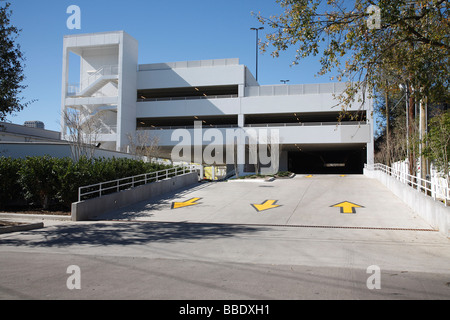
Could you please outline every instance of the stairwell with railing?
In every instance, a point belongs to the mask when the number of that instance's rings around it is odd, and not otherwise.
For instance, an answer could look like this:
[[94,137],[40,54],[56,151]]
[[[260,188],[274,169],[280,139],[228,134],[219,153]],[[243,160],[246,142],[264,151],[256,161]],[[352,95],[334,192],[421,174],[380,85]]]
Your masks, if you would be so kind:
[[95,130],[96,140],[101,143],[113,142],[117,133],[117,104],[105,104],[103,98],[118,98],[119,68],[117,65],[109,65],[101,67],[94,71],[88,72],[86,76],[82,78],[80,84],[68,84],[67,89],[67,98],[71,98],[70,101],[74,102],[73,105],[68,104],[67,107],[75,109],[79,111],[81,121],[80,126],[83,127],[83,124],[92,119],[99,125]]
[[67,96],[72,97],[90,97],[99,91],[109,83],[111,83],[117,90],[118,80],[118,65],[111,65],[107,66],[103,66],[93,72],[80,84],[68,84]]

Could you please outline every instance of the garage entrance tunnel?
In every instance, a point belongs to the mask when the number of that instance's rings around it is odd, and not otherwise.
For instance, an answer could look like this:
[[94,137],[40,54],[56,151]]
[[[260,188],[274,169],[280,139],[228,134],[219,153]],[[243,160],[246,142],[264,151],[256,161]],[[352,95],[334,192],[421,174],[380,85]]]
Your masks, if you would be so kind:
[[288,158],[288,170],[297,174],[363,174],[364,165],[367,161],[367,153],[365,145],[358,145],[349,147],[333,148],[315,147],[311,148],[297,146],[294,150],[288,150],[287,156]]

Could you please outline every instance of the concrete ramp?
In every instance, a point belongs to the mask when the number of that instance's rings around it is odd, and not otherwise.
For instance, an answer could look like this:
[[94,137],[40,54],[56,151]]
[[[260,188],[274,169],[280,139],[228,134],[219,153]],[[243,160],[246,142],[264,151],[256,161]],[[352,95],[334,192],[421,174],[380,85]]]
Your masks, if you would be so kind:
[[219,223],[298,227],[402,230],[435,231],[430,225],[417,215],[404,203],[378,181],[361,175],[298,175],[290,179],[278,179],[271,182],[260,181],[234,181],[198,184],[194,187],[189,188],[112,212],[99,218],[106,220],[157,221],[172,222]]

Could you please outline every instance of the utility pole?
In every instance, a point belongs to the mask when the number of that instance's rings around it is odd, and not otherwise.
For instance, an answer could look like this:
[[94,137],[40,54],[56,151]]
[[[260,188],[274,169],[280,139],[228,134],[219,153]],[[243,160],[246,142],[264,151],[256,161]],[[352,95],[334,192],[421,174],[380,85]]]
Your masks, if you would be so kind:
[[258,66],[259,48],[259,30],[263,30],[264,28],[265,27],[260,27],[258,28],[250,28],[250,30],[252,30],[256,31],[256,81],[258,81]]

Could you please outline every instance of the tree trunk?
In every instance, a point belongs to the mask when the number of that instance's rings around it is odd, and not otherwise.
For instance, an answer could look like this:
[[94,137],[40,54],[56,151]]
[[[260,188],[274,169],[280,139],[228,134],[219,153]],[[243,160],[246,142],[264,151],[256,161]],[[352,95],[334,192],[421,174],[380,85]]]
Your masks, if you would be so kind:
[[[411,175],[415,175],[415,154],[413,144],[414,144],[413,140],[414,134],[414,118],[415,100],[411,93],[409,98],[408,115],[407,113],[408,119],[408,127],[409,141],[409,145],[408,147],[410,151],[409,154],[409,174]],[[409,92],[412,92],[411,87],[410,88]]]
[[[389,108],[389,103],[388,90],[386,86],[385,93],[385,106],[386,126],[386,142],[387,156],[386,165],[390,167],[391,165],[391,157],[390,138],[390,122],[389,113],[390,115]],[[387,80],[386,83],[387,85]]]

